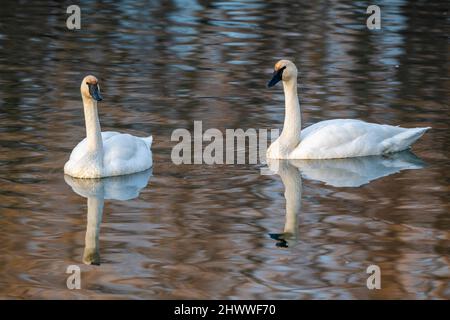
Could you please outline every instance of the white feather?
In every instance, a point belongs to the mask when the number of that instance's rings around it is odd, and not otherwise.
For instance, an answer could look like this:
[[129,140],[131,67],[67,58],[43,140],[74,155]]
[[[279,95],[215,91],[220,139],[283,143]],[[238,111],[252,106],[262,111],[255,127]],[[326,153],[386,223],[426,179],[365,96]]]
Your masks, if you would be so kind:
[[125,175],[146,170],[152,167],[152,154],[151,150],[152,136],[145,138],[136,137],[128,134],[123,134],[116,132],[107,131],[101,133],[103,144],[103,162],[102,169],[99,173],[96,167],[92,165],[92,155],[88,150],[87,145],[87,138],[83,139],[73,150],[68,161],[65,165],[64,169],[65,173],[71,176],[79,178],[96,178]]
[[335,119],[320,122],[308,127],[301,132],[299,145],[289,154],[289,159],[319,159],[342,158],[378,155],[402,151],[410,147],[412,143],[421,137],[428,128],[417,128],[409,129],[396,126],[375,124],[353,119]]
[[331,159],[379,155],[402,151],[406,149],[424,134],[430,127],[412,128],[404,128],[396,126],[375,124],[353,119],[338,119],[323,121],[301,130],[301,114],[297,91],[297,68],[291,61],[282,60],[277,63],[276,68],[285,67],[282,76],[285,99],[285,118],[283,130],[280,136],[267,150],[267,158],[272,159]]

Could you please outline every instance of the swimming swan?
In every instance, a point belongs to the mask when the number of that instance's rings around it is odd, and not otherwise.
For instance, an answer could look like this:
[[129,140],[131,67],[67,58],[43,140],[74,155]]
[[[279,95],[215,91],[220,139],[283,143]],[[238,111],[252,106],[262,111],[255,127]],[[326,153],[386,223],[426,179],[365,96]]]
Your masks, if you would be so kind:
[[64,173],[77,178],[99,178],[103,177],[124,175],[142,171],[152,167],[152,154],[150,149],[152,142],[152,136],[142,138],[110,131],[105,132],[101,132],[97,108],[97,102],[102,100],[97,78],[89,74],[83,79],[80,89],[83,101],[86,130],[86,138],[81,141],[73,150],[68,161],[64,167]]
[[415,128],[403,128],[396,126],[375,124],[353,119],[337,119],[322,121],[301,130],[301,115],[300,106],[297,94],[297,69],[294,63],[288,60],[281,60],[276,63],[273,78],[268,82],[268,87],[272,87],[282,79],[285,97],[285,119],[282,133],[270,146],[267,151],[267,158],[276,159],[324,159],[343,158],[386,154],[404,150],[422,136],[429,127]]

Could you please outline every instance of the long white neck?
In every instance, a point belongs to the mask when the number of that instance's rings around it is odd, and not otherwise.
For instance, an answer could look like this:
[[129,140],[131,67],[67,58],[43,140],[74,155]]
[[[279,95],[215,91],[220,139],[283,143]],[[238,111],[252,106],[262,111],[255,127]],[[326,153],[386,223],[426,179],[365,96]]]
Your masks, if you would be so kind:
[[297,78],[292,78],[287,81],[283,81],[283,85],[285,98],[285,119],[283,128],[282,132],[280,136],[281,142],[285,145],[290,149],[294,148],[300,143],[301,123],[301,113],[300,106],[297,93]]
[[100,124],[98,116],[97,101],[83,96],[83,100],[85,120],[86,132],[87,142],[87,146],[88,152],[92,153],[96,153],[102,162],[103,150],[103,146],[101,132]]
[[102,219],[103,208],[104,204],[104,200],[103,196],[88,197],[87,203],[88,207],[87,222],[86,234],[85,239],[85,247],[83,257],[83,262],[86,264],[92,264],[96,265],[100,264],[99,243],[99,239],[100,227]]

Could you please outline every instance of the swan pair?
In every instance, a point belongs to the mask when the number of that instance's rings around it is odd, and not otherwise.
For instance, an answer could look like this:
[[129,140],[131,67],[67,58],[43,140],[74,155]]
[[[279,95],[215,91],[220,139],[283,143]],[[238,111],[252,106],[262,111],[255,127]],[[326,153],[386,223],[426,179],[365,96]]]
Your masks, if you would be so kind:
[[[269,147],[266,155],[268,159],[331,159],[379,155],[401,151],[406,149],[424,134],[429,127],[407,129],[396,126],[374,124],[352,119],[338,119],[323,121],[301,130],[301,114],[297,91],[297,69],[294,63],[288,60],[281,60],[276,63],[273,77],[268,84],[270,88],[280,81],[283,82],[285,98],[285,119],[282,133]],[[142,138],[116,132],[101,132],[98,116],[97,102],[102,100],[97,78],[90,75],[84,78],[80,87],[84,108],[86,131],[86,138],[77,145],[72,152],[69,160],[65,165],[64,170],[65,174],[78,178],[98,178],[130,174],[146,170],[152,166],[152,155],[151,150],[152,136]]]

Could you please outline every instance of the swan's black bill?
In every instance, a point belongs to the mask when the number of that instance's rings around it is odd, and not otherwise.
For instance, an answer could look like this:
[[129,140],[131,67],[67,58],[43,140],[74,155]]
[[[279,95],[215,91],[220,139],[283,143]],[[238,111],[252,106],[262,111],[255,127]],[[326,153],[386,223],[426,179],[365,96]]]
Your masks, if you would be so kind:
[[93,99],[95,99],[97,101],[102,101],[103,98],[101,97],[99,89],[98,84],[93,84],[87,83],[87,84],[89,88],[89,92]]
[[274,71],[272,79],[268,82],[267,87],[272,87],[280,81],[282,80],[282,76],[283,72],[286,67],[285,65],[284,67],[283,67],[276,71]]

